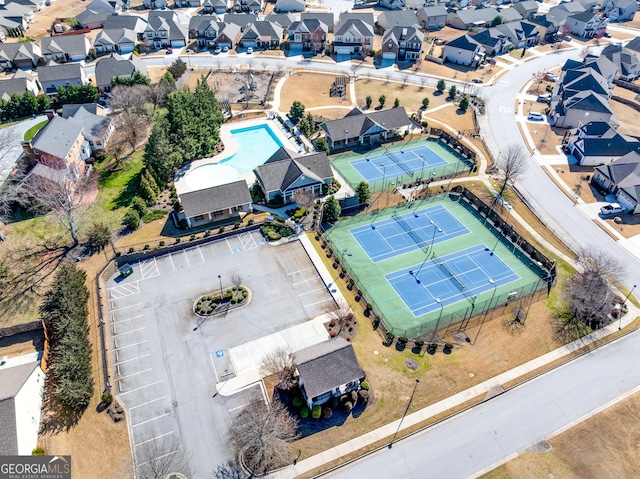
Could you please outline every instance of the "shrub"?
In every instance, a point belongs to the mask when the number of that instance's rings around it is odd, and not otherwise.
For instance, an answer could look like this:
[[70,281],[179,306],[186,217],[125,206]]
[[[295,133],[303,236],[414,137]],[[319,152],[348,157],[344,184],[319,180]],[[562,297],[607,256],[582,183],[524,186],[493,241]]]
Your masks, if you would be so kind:
[[248,221],[248,225],[253,225],[255,221],[253,220],[255,219],[251,219]]
[[363,381],[361,384],[361,388],[368,391],[370,387],[369,383],[367,381]]
[[145,244],[143,248],[144,252],[145,251],[149,250],[150,246],[147,244]]
[[353,403],[350,401],[345,401],[341,403],[340,407],[343,412],[348,413],[352,411],[353,407]]
[[136,250],[132,247],[131,246],[128,250],[128,254],[130,254],[134,252]]
[[236,222],[235,224],[234,222],[233,229],[238,229],[241,225],[241,223],[240,222]]
[[302,407],[299,412],[300,418],[304,419],[308,418],[310,412],[308,408],[305,406],[306,407]]
[[406,344],[408,342],[408,338],[406,337],[398,337],[398,342],[402,344]]
[[137,211],[140,217],[142,217],[147,214],[148,209],[144,200],[138,196],[137,196],[132,199],[131,206],[132,209]]
[[370,394],[368,390],[361,390],[358,392],[358,396],[359,402],[362,404],[367,404],[370,398]]
[[416,347],[420,347],[420,348],[424,345],[424,341],[420,340],[417,340],[414,342]]
[[354,390],[349,393],[350,401],[354,403],[356,403],[358,398],[358,394],[356,390]]
[[318,419],[321,417],[322,413],[322,408],[320,405],[317,405],[313,406],[311,413],[312,418],[317,419]]
[[334,409],[338,407],[340,401],[338,397],[333,396],[329,401],[329,404],[332,409]]
[[451,343],[446,343],[444,346],[445,349],[449,349],[449,350],[453,349],[453,344]]
[[43,448],[39,446],[32,450],[32,456],[42,456],[46,455],[46,450]]
[[331,418],[333,414],[333,410],[329,407],[324,407],[322,411],[322,417],[325,419],[329,419]]
[[160,241],[159,242],[159,246],[161,247],[165,246],[165,242],[166,241],[162,240]]
[[293,406],[297,408],[298,408],[304,404],[304,403],[301,397],[297,396],[295,396],[292,401]]
[[180,230],[184,230],[187,229],[188,225],[186,219],[180,219],[178,223],[178,227]]
[[129,209],[125,215],[123,219],[123,223],[128,229],[135,230],[139,227],[140,221],[140,217],[137,211],[133,209]]

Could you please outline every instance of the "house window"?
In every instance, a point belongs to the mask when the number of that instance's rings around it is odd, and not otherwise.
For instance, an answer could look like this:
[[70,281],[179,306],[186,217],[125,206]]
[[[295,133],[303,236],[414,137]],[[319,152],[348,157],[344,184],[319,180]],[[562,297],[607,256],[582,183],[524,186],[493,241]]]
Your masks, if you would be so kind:
[[196,221],[200,221],[204,220],[204,215],[198,215],[194,217],[195,222]]

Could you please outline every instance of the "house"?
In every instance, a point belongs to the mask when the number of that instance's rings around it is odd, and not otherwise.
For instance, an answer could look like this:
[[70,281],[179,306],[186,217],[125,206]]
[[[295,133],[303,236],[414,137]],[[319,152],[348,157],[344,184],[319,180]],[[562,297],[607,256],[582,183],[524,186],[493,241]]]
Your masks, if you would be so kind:
[[11,79],[0,80],[0,99],[7,101],[9,101],[12,95],[22,95],[25,93],[30,93],[36,97],[39,93],[39,88],[33,76],[21,70],[18,70]]
[[325,49],[328,30],[328,26],[316,19],[303,19],[305,20],[296,21],[291,24],[288,29],[288,41],[291,46],[297,46],[301,47],[303,51],[309,51],[318,52]]
[[[517,22],[512,22],[496,26],[495,28],[501,33],[506,36],[513,46],[515,48],[533,47],[540,42],[540,32],[535,24],[525,21],[519,21]],[[474,36],[476,40],[478,39]]]
[[86,35],[62,35],[58,36],[43,37],[41,40],[41,51],[43,56],[47,62],[53,62],[60,63],[64,62],[83,61],[89,57],[91,47],[89,39]]
[[218,17],[214,15],[197,15],[190,18],[188,34],[190,39],[195,39],[199,48],[215,47],[215,41],[220,31],[224,27],[224,23],[219,21]]
[[21,17],[28,23],[34,22],[35,18],[34,11],[30,7],[18,4],[19,3],[5,3],[0,6],[0,17],[10,17],[14,18]]
[[552,124],[561,128],[574,128],[591,120],[595,119],[615,125],[619,124],[612,109],[609,104],[607,97],[588,91],[582,91],[566,98],[557,99],[553,95],[550,108],[552,115]]
[[585,12],[587,10],[584,4],[580,2],[576,1],[572,1],[568,2],[561,2],[556,6],[550,9],[550,12],[554,10],[559,10],[567,12],[570,14]]
[[38,44],[34,42],[20,42],[18,43],[6,43],[0,44],[0,67],[4,70],[12,70],[20,68],[25,69],[31,69],[36,67],[41,64],[43,60],[40,48]]
[[611,61],[615,66],[617,68],[620,79],[631,82],[640,77],[640,61],[633,51],[620,45],[609,44],[602,50],[601,55]]
[[301,12],[305,10],[305,0],[277,0],[274,8],[274,12],[280,13],[295,12]]
[[237,181],[199,190],[182,192],[178,191],[179,200],[183,210],[179,215],[179,219],[185,219],[189,228],[191,228],[209,223],[238,218],[241,213],[250,213],[252,209],[252,199],[245,180]]
[[96,103],[89,104],[79,104],[63,105],[62,117],[72,123],[82,127],[85,140],[88,141],[92,154],[98,151],[105,151],[110,138],[114,131],[114,125],[112,119],[106,115],[104,108]]
[[400,26],[407,27],[419,24],[415,11],[411,10],[393,10],[391,11],[384,11],[376,18],[376,24],[385,31],[396,26]]
[[453,40],[445,45],[443,51],[443,57],[444,61],[467,66],[477,66],[485,53],[480,43],[475,40],[467,34],[465,34]]
[[138,57],[133,55],[130,60],[117,54],[112,53],[109,57],[101,59],[95,64],[95,70],[96,86],[101,93],[106,93],[111,91],[112,80],[117,77],[123,77],[132,78],[136,71],[147,76],[147,69],[145,63]]
[[283,29],[288,30],[291,25],[296,21],[296,19],[293,14],[289,13],[276,13],[272,12],[266,16],[264,20],[269,22],[274,23],[282,27]]
[[424,37],[424,33],[418,29],[417,25],[408,27],[396,26],[385,31],[382,40],[382,58],[395,60],[400,62],[404,62],[408,61],[413,62],[420,59]]
[[571,30],[572,34],[585,38],[591,38],[603,34],[606,29],[607,19],[591,12],[579,12],[571,15],[566,18],[565,23]]
[[8,3],[13,3],[27,7],[31,9],[35,12],[38,12],[42,10],[46,4],[46,0],[12,0]]
[[358,53],[362,55],[367,55],[371,50],[373,46],[374,34],[372,25],[365,23],[362,19],[353,18],[342,21],[335,27],[334,34],[334,41],[333,45],[335,53],[341,55]]
[[33,449],[37,446],[40,427],[40,422],[45,382],[45,375],[40,366],[39,353],[11,357],[0,362],[0,420],[3,432],[0,436],[0,455],[5,456],[19,455],[30,456]]
[[206,15],[217,14],[221,14],[226,13],[229,9],[228,0],[203,0],[203,7],[199,14]]
[[88,84],[88,79],[82,66],[76,63],[60,64],[51,63],[50,65],[38,68],[38,79],[45,94],[50,95],[55,95],[59,86],[65,87],[71,84],[78,85],[84,85]]
[[617,202],[626,208],[633,214],[640,212],[640,154],[636,151],[632,151],[606,165],[596,167],[593,174],[591,181],[605,190],[615,195]]
[[516,3],[513,7],[521,16],[525,21],[532,17],[536,15],[538,11],[538,3],[534,0],[526,0],[521,2]]
[[499,15],[502,19],[502,24],[505,24],[513,22],[518,22],[523,20],[522,15],[514,8],[509,7],[509,8],[498,8]]
[[600,7],[602,13],[612,22],[621,22],[632,21],[638,8],[638,3],[634,0],[604,0]]
[[361,382],[365,380],[365,374],[358,362],[351,343],[341,338],[333,338],[295,352],[291,356],[293,367],[298,378],[298,384],[308,408],[325,403],[332,397],[340,396],[354,390],[359,390]]
[[322,195],[324,185],[330,186],[334,175],[327,156],[324,152],[298,157],[293,157],[286,150],[281,149],[262,165],[258,166],[254,171],[259,185],[268,201],[278,198],[282,198],[286,204],[293,201],[293,196],[300,190],[308,191],[317,196]]
[[565,147],[568,152],[574,156],[580,165],[589,166],[605,165],[630,152],[640,153],[640,140],[619,133],[607,123],[605,121],[597,120],[580,126],[574,130]]
[[111,15],[106,18],[103,29],[106,31],[120,29],[131,30],[135,32],[138,40],[143,40],[143,34],[147,25],[147,21],[141,16],[123,13],[125,14]]
[[490,27],[493,21],[501,14],[496,8],[489,7],[491,8],[485,8],[469,10],[458,10],[448,13],[446,24],[451,27],[463,30],[468,30],[471,28]]
[[228,24],[232,23],[239,26],[243,29],[248,25],[258,20],[258,16],[252,13],[245,13],[241,14],[237,13],[227,13],[224,17],[224,23]]
[[263,4],[262,0],[233,0],[233,11],[240,13],[251,13],[256,14],[262,12]]
[[93,0],[86,8],[86,9],[75,17],[81,27],[84,28],[95,29],[103,27],[108,17],[112,15],[118,15],[123,11],[124,5],[121,1],[117,0],[112,1],[100,0]]
[[0,11],[0,42],[4,42],[7,37],[22,37],[28,29],[28,24],[23,15],[11,15]]
[[550,42],[554,41],[565,21],[565,17],[559,18],[549,14],[544,15],[537,15],[529,18],[528,21],[536,26],[538,30],[541,41]]
[[167,0],[143,0],[143,6],[148,9],[159,10],[165,10],[167,7]]
[[143,33],[144,43],[147,47],[158,49],[169,47],[176,48],[181,48],[185,46],[188,36],[188,31],[179,21],[176,13],[169,11],[151,11],[148,15],[148,23]]
[[405,0],[405,9],[415,10],[419,10],[427,6],[428,1],[426,0]]
[[320,127],[324,132],[331,149],[342,148],[349,146],[375,144],[398,135],[403,135],[410,131],[414,125],[402,106],[390,109],[377,111],[369,113],[364,113],[355,107],[343,118],[322,123]]
[[416,14],[418,22],[424,29],[432,31],[435,30],[439,30],[445,27],[447,18],[447,11],[445,7],[439,5],[435,6],[425,7],[417,11]]
[[486,54],[491,56],[503,54],[514,48],[514,46],[510,39],[506,35],[496,28],[488,28],[472,36],[473,40],[479,43]]
[[197,8],[201,6],[202,6],[202,0],[175,0],[175,6],[178,8]]
[[328,33],[334,33],[334,27],[335,21],[333,13],[304,12],[300,14],[300,20],[303,21],[308,19],[312,19],[317,20],[325,24],[328,28]]
[[241,28],[239,25],[232,23],[225,23],[222,27],[214,41],[214,42],[217,47],[224,48],[226,47],[230,49],[234,48],[239,40],[241,33]]
[[386,8],[392,10],[403,10],[405,7],[405,0],[378,0],[378,5],[384,8]]
[[255,21],[245,27],[240,36],[239,44],[245,48],[250,47],[264,49],[270,49],[278,47],[283,37],[284,29],[277,24],[273,24],[267,21]]
[[97,56],[108,54],[114,52],[121,54],[126,54],[134,51],[137,41],[137,33],[133,30],[122,28],[118,28],[114,29],[103,29],[96,37],[93,47]]

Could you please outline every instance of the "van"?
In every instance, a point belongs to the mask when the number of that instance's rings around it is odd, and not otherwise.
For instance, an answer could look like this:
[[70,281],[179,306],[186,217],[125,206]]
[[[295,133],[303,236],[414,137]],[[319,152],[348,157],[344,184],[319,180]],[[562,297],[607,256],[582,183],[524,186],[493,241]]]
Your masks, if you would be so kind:
[[529,120],[538,121],[542,121],[544,120],[544,116],[540,113],[532,112],[530,114],[529,112],[528,118]]

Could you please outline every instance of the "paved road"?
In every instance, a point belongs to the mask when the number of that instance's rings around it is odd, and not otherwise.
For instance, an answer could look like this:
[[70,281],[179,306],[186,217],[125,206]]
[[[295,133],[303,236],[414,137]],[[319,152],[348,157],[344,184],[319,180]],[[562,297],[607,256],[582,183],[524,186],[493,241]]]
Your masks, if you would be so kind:
[[0,151],[0,184],[2,184],[14,167],[17,160],[23,151],[20,142],[23,140],[25,132],[34,125],[46,120],[46,116],[42,115],[35,119],[31,119],[2,129],[2,135],[11,135],[11,139],[13,146],[5,151]]
[[506,393],[407,440],[395,444],[391,450],[386,449],[362,461],[338,471],[330,476],[337,478],[367,477],[372,479],[397,477],[410,478],[430,477],[455,479],[477,476],[481,471],[547,437],[556,431],[635,388],[640,382],[640,369],[627,367],[637,362],[639,335],[633,334]]

